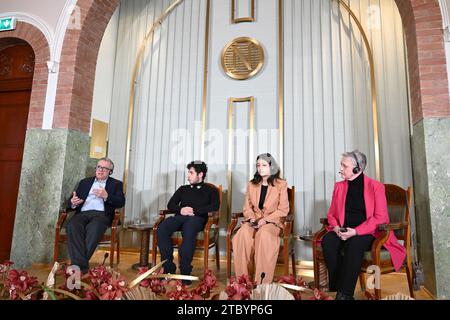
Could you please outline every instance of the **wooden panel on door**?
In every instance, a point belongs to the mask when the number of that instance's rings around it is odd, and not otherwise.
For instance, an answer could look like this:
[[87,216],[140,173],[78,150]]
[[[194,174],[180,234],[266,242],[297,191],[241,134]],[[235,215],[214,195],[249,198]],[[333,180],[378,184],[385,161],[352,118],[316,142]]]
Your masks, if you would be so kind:
[[31,47],[20,45],[15,47],[9,47],[0,51],[0,66],[2,71],[0,74],[0,262],[9,259],[14,226],[24,146],[28,117],[34,65],[34,55]]

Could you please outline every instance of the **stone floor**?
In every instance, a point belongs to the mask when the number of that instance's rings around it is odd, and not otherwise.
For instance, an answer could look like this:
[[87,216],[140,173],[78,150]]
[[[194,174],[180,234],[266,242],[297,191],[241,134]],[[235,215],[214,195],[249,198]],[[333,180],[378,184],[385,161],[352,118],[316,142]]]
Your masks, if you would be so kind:
[[[382,276],[381,284],[382,292],[382,297],[394,294],[402,293],[408,296],[409,292],[405,273],[393,273]],[[137,271],[130,268],[133,264],[139,261],[139,254],[134,252],[122,252],[120,264],[113,267],[130,281],[137,277]],[[226,261],[221,259],[220,270],[216,270],[214,260],[210,260],[210,265],[218,280],[219,285],[215,291],[219,292],[225,288],[227,284],[226,275]],[[40,283],[45,281],[51,269],[52,265],[37,265],[37,264],[27,269],[30,274],[37,277]],[[297,272],[305,281],[309,282],[313,281],[313,277],[312,262],[303,262],[297,265]],[[203,260],[200,258],[194,258],[193,264],[194,268],[192,276],[203,276]],[[104,255],[106,251],[99,249],[95,253],[91,260],[91,267],[101,264],[104,259]],[[415,292],[417,300],[430,300],[433,298],[423,289]],[[355,298],[358,300],[366,299],[358,284],[355,291]],[[282,275],[282,265],[277,265],[276,275]],[[334,294],[329,295],[334,296]]]

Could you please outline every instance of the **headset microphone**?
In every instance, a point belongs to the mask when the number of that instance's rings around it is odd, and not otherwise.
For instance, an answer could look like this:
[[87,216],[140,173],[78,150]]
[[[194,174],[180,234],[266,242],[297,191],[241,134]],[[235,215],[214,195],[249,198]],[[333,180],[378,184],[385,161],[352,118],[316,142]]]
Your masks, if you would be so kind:
[[358,174],[361,170],[359,163],[359,162],[355,153],[354,152],[350,152],[350,154],[354,159],[356,163],[356,166],[354,167],[352,171],[354,174]]

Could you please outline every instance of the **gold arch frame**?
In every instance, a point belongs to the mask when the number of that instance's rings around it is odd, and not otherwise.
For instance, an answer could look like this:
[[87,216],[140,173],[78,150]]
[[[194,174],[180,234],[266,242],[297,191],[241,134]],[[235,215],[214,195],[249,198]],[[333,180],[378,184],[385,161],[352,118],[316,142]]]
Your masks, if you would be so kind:
[[[128,126],[126,148],[124,178],[123,176],[124,188],[126,190],[128,180],[129,164],[131,146],[132,126],[134,110],[134,99],[136,88],[136,81],[143,54],[148,41],[155,30],[162,22],[177,6],[181,4],[184,0],[175,0],[154,23],[147,33],[138,52],[133,70],[129,103],[129,107]],[[342,0],[331,0],[339,3],[350,15],[353,20],[357,25],[363,38],[367,52],[369,61],[371,81],[372,109],[374,140],[375,163],[376,179],[381,180],[380,159],[379,133],[378,124],[378,110],[376,94],[375,72],[373,54],[365,30],[356,16],[349,6]],[[283,4],[283,0],[278,0],[278,10],[279,56],[279,117],[280,139],[280,165],[283,166],[284,160],[284,65],[283,56],[284,52],[283,25],[284,24],[283,13],[284,8]],[[206,34],[205,35],[205,63],[202,106],[202,122],[201,145],[201,156],[204,157],[204,135],[206,127],[206,93],[209,58],[208,54],[209,44],[209,29],[210,19],[209,14],[211,3],[207,0]]]
[[254,95],[249,97],[239,98],[234,98],[232,97],[228,99],[228,152],[227,175],[228,190],[227,193],[227,219],[231,218],[232,202],[232,160],[234,156],[234,152],[233,151],[234,147],[233,140],[234,136],[233,117],[233,109],[236,104],[248,102],[249,104],[249,129],[250,133],[249,138],[249,153],[248,157],[249,167],[249,172],[250,176],[254,167],[253,160],[254,162],[254,133],[255,125],[254,127],[255,119],[255,99]]
[[133,69],[132,76],[129,103],[128,125],[126,145],[125,162],[125,166],[123,179],[124,189],[126,193],[128,179],[131,144],[132,133],[134,112],[135,100],[135,94],[136,90],[137,78],[142,61],[143,55],[145,51],[148,42],[150,38],[153,34],[157,27],[160,26],[165,19],[175,8],[181,4],[185,0],[175,0],[172,4],[168,6],[161,16],[156,20],[146,34],[146,35],[142,41],[140,48],[136,57]]
[[378,115],[377,94],[376,90],[375,71],[373,53],[365,31],[361,23],[356,16],[349,6],[342,0],[333,0],[336,1],[348,12],[360,31],[367,51],[370,69],[371,84],[372,106],[372,110],[374,142],[375,162],[375,174],[377,180],[381,180],[380,151],[379,140]]
[[255,14],[255,0],[249,0],[251,1],[250,6],[250,12],[251,16],[249,17],[240,17],[236,18],[236,0],[231,0],[231,23],[234,24],[242,23],[247,22],[254,22],[256,21]]

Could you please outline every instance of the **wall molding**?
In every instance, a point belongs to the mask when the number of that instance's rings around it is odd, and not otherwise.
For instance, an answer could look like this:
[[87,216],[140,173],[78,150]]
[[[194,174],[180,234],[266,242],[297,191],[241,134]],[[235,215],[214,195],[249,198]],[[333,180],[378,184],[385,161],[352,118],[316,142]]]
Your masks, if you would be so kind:
[[17,18],[17,21],[25,22],[34,26],[41,31],[44,35],[48,43],[50,50],[50,59],[53,59],[53,53],[52,46],[54,42],[55,36],[54,30],[41,18],[32,14],[24,12],[6,12],[4,13],[0,13],[0,18],[9,17],[13,17]]

